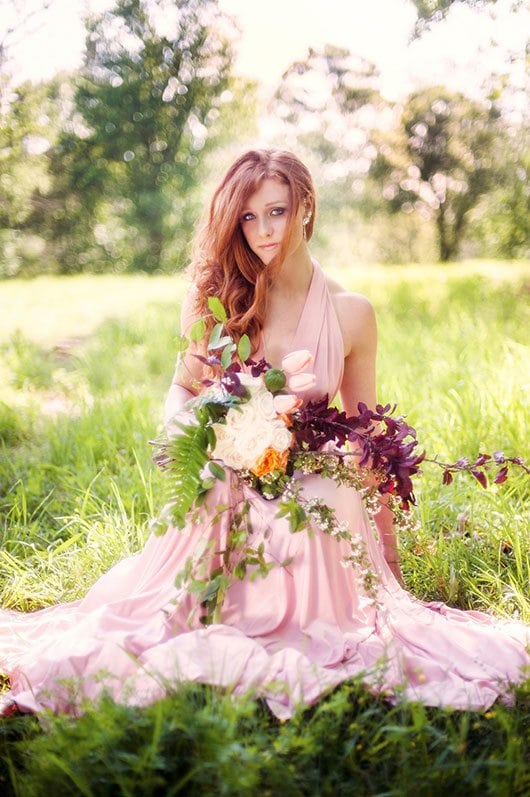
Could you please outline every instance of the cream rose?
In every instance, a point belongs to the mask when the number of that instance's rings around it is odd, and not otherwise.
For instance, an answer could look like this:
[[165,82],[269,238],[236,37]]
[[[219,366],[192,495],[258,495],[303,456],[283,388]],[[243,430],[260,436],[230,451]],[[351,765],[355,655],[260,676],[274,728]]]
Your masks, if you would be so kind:
[[274,407],[273,396],[261,381],[243,373],[240,380],[249,389],[251,396],[250,400],[228,410],[225,424],[217,423],[212,425],[216,438],[216,444],[212,453],[213,457],[222,460],[226,465],[235,469],[251,469],[270,447],[281,454],[291,446],[292,435],[278,417]]

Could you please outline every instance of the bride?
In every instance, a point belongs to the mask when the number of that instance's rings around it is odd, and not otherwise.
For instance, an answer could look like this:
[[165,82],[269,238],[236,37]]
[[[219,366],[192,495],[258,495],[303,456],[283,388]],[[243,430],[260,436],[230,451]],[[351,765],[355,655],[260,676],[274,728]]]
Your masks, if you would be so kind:
[[[290,717],[298,703],[310,704],[339,683],[361,673],[369,689],[383,692],[391,699],[421,700],[427,705],[484,710],[498,698],[509,699],[512,685],[523,681],[530,665],[530,628],[519,623],[502,621],[485,614],[420,601],[403,589],[392,513],[381,498],[375,533],[357,490],[309,473],[300,476],[304,499],[322,498],[362,547],[376,582],[376,600],[366,587],[362,571],[342,566],[348,545],[318,531],[291,534],[287,520],[277,516],[276,501],[268,501],[248,485],[229,479],[214,483],[200,512],[191,512],[183,529],[169,527],[163,535],[152,535],[141,552],[122,561],[98,580],[83,599],[32,613],[0,612],[0,668],[9,675],[11,687],[3,702],[26,712],[47,708],[74,713],[106,691],[119,701],[143,706],[160,698],[178,681],[195,681],[227,687],[236,695],[249,691],[264,698],[278,718]],[[228,331],[236,341],[245,333],[251,338],[252,358],[279,367],[284,356],[299,348],[311,352],[313,374],[300,398],[306,401],[339,394],[345,413],[355,415],[359,401],[375,407],[376,324],[373,310],[366,298],[346,291],[326,276],[308,250],[317,208],[310,172],[292,153],[273,150],[250,150],[234,161],[215,192],[204,224],[198,235],[191,269],[193,284],[182,309],[182,330],[186,335],[197,318],[208,315],[208,297],[218,297],[229,314]],[[228,590],[219,622],[203,628],[194,609],[197,599],[175,580],[178,573],[211,540],[218,550],[225,542],[231,514],[243,499],[248,502],[252,543],[263,546],[267,562],[289,562],[285,567],[273,567],[265,578],[236,580]],[[165,423],[172,432],[190,414],[185,404],[198,393],[203,375],[200,340],[179,360],[165,406]]]

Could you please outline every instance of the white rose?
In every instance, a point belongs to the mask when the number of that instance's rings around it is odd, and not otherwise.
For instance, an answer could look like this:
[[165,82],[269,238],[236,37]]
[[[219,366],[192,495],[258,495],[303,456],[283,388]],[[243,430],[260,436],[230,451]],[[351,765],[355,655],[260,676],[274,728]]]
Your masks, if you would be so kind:
[[289,448],[292,442],[292,434],[280,421],[277,427],[276,425],[272,430],[270,446],[272,447],[281,453]]
[[226,416],[226,426],[235,431],[243,429],[247,423],[246,419],[245,408],[249,405],[245,404],[229,409]]
[[273,397],[271,393],[265,388],[263,389],[265,390],[257,392],[253,398],[251,403],[255,406],[256,412],[258,414],[265,419],[275,420],[276,416],[276,412],[274,408]]
[[213,458],[222,460],[226,465],[235,469],[240,469],[247,466],[244,458],[240,449],[235,443],[234,439],[229,436],[223,439],[218,439],[213,454]]

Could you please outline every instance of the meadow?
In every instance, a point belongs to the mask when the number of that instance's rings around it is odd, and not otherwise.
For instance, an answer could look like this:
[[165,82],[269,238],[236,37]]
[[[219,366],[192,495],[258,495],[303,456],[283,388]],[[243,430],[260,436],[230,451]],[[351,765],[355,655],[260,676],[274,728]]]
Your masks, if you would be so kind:
[[[180,302],[187,288],[183,277],[82,275],[64,278],[42,277],[0,283],[0,598],[2,606],[26,610],[77,598],[116,561],[141,547],[168,493],[167,478],[153,466],[150,441],[161,433],[161,406],[173,372]],[[0,793],[4,795],[168,795],[172,794],[373,795],[523,795],[530,794],[530,685],[518,687],[514,707],[496,705],[486,713],[428,709],[416,703],[391,707],[353,680],[285,724],[277,722],[259,700],[237,700],[208,687],[185,684],[149,709],[131,709],[105,700],[79,717],[16,717],[0,720]],[[530,264],[466,262],[444,266],[375,266],[331,272],[341,283],[370,297],[376,309],[379,327],[379,400],[397,404],[430,457],[444,461],[499,450],[528,459],[528,371]],[[530,532],[528,526],[529,478],[520,472],[485,490],[470,476],[459,476],[451,486],[443,486],[438,466],[426,464],[417,483],[416,526],[399,539],[406,587],[419,597],[530,621]]]

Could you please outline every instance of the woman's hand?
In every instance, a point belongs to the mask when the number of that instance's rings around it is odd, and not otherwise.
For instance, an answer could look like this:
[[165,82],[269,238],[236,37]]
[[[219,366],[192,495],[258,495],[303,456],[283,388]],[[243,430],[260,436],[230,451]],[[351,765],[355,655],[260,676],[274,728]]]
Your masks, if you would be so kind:
[[400,565],[400,560],[396,534],[393,528],[393,515],[392,511],[387,505],[385,501],[385,496],[380,496],[380,509],[374,519],[380,536],[383,555],[389,567],[399,584],[403,587],[404,583]]
[[169,436],[178,434],[180,428],[174,423],[177,421],[188,423],[193,419],[193,411],[185,409],[185,405],[190,399],[194,398],[194,394],[188,389],[177,383],[173,382],[169,389],[164,408],[163,420],[166,431]]

